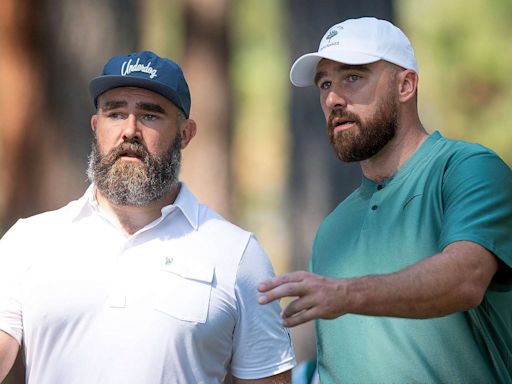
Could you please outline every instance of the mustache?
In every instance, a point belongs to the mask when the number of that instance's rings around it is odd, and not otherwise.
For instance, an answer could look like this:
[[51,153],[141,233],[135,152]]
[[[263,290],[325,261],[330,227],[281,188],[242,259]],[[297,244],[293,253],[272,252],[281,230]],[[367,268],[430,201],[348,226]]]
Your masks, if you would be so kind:
[[329,129],[334,129],[334,125],[333,120],[336,118],[341,118],[352,121],[359,125],[361,123],[359,117],[355,114],[351,112],[349,112],[344,109],[334,109],[329,115],[328,121],[328,125]]
[[132,156],[137,157],[144,160],[149,157],[149,153],[143,144],[138,141],[134,140],[130,140],[122,143],[113,149],[108,153],[107,158],[113,161],[118,159],[123,156]]

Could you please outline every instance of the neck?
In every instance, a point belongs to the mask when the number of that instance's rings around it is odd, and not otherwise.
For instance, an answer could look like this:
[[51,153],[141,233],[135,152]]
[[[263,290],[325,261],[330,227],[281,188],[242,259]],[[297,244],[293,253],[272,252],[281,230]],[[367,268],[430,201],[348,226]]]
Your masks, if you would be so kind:
[[96,189],[96,198],[99,206],[104,210],[110,214],[116,219],[117,223],[124,233],[128,236],[133,234],[161,216],[161,212],[162,208],[174,202],[180,189],[180,184],[172,186],[171,191],[159,199],[142,206],[129,206],[116,204],[110,201],[103,195],[99,189]]
[[387,179],[397,172],[400,168],[414,153],[427,138],[428,135],[418,119],[413,125],[398,127],[395,137],[383,148],[375,155],[368,159],[361,162],[361,166],[364,176],[371,180],[378,182]]

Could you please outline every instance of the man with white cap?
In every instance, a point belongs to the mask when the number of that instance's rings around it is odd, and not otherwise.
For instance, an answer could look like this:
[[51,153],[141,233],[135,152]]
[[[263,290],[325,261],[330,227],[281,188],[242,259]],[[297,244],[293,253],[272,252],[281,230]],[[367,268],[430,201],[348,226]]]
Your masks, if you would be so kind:
[[106,64],[101,75],[90,82],[90,92],[97,110],[90,120],[94,136],[88,171],[91,184],[83,197],[58,210],[19,220],[0,241],[0,382],[8,372],[21,345],[26,359],[28,384],[88,384],[223,383],[229,373],[235,383],[285,384],[290,382],[290,370],[294,364],[294,356],[288,331],[280,322],[278,303],[268,309],[257,305],[257,282],[273,276],[271,264],[253,235],[230,223],[196,200],[185,184],[179,182],[181,151],[194,139],[196,124],[190,117],[191,100],[188,86],[181,68],[174,62],[147,51],[112,57]]
[[292,83],[297,86],[317,85],[331,143],[340,161],[359,161],[363,172],[362,184],[330,214],[319,227],[313,246],[309,272],[293,272],[262,282],[260,303],[265,304],[286,296],[296,297],[282,313],[284,326],[292,327],[314,319],[316,323],[318,365],[321,383],[512,383],[512,182],[512,171],[494,152],[480,145],[446,139],[438,131],[429,135],[420,122],[417,108],[418,68],[411,44],[402,31],[387,21],[371,18],[346,20],[330,28],[321,40],[318,52],[303,55],[293,64],[290,75]]

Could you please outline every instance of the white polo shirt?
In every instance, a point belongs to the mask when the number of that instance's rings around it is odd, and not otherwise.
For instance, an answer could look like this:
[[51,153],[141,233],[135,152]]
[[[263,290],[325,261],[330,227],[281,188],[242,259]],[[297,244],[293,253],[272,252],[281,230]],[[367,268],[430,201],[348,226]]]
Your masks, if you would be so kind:
[[257,284],[273,275],[272,266],[253,235],[228,222],[204,205],[200,205],[183,183],[175,203],[162,209],[162,216],[127,238],[106,214],[100,210],[95,200],[94,186],[90,187],[82,198],[60,209],[17,221],[0,242],[0,328],[24,344],[27,364],[27,382],[36,384],[147,383],[222,383],[228,370],[237,378],[254,379],[274,375],[292,368],[295,362],[288,331],[280,325],[278,303],[262,306],[257,303]]

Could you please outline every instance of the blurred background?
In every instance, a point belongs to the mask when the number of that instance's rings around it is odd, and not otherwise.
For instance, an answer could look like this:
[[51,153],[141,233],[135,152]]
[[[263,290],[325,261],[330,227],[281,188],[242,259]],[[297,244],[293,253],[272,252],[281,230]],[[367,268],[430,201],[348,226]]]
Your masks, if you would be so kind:
[[[85,172],[91,137],[90,118],[94,111],[88,92],[88,81],[98,75],[109,57],[138,50],[152,50],[181,64],[191,89],[192,101],[191,117],[198,123],[198,135],[184,153],[182,177],[200,200],[241,226],[255,233],[271,258],[277,273],[306,268],[315,231],[321,220],[360,183],[359,165],[338,163],[330,149],[316,89],[312,88],[293,88],[288,79],[289,67],[298,56],[317,49],[320,39],[331,25],[353,17],[374,16],[390,20],[402,28],[414,46],[420,69],[419,102],[421,119],[429,132],[439,130],[445,136],[479,142],[493,149],[511,165],[512,159],[512,22],[512,0],[450,0],[337,0],[74,0],[1,0],[0,12],[0,236],[19,218],[60,207],[81,195],[87,187]],[[314,337],[311,323],[292,330],[298,360],[303,361],[314,355]],[[11,384],[23,383],[21,363],[6,381]]]

